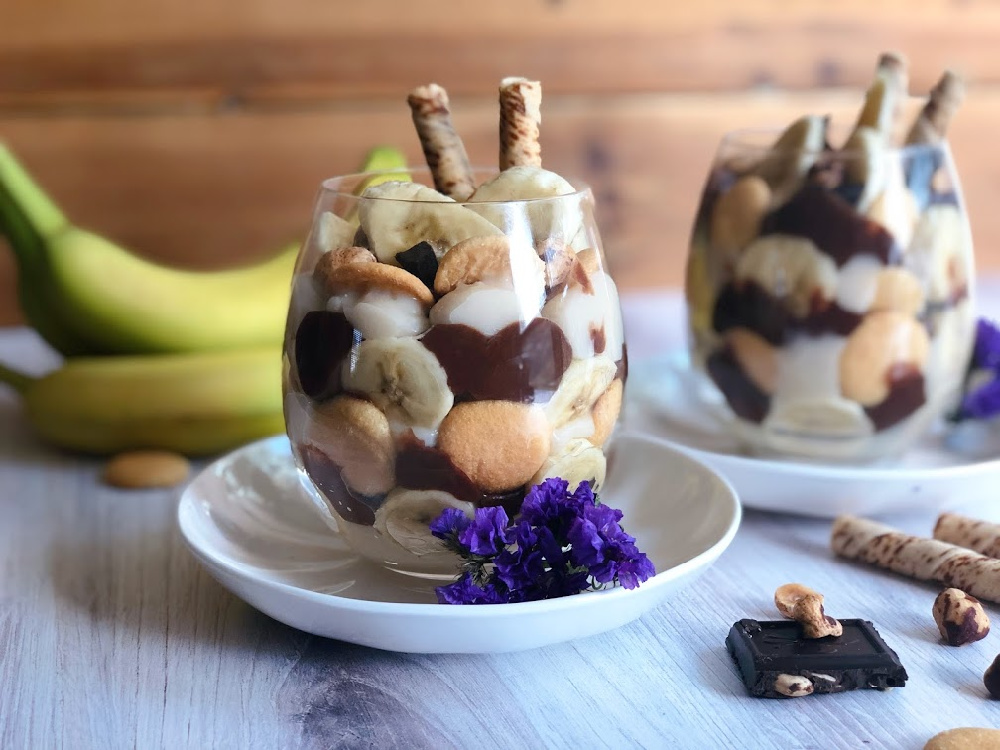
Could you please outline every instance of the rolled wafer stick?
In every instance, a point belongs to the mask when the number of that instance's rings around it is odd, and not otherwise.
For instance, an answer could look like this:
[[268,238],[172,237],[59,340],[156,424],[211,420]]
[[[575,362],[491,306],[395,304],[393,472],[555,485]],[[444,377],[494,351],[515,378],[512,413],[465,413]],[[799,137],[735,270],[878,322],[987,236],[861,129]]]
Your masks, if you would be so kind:
[[933,538],[970,549],[992,558],[1000,558],[1000,524],[993,523],[950,513],[941,513],[938,518],[933,533]]
[[935,581],[950,587],[958,588],[978,598],[1000,603],[1000,561],[943,541],[914,536],[870,520],[849,516],[840,516],[834,521],[831,538],[831,548],[837,554],[843,557],[868,563],[920,580]]
[[452,123],[447,92],[444,88],[434,83],[415,88],[408,96],[408,102],[426,161],[432,173],[436,190],[458,201],[466,200],[476,188],[470,164],[463,144]]
[[888,140],[891,136],[902,107],[902,103],[908,88],[908,66],[904,57],[896,53],[888,52],[882,54],[879,58],[874,79],[868,90],[854,130],[866,127],[875,130]]
[[961,77],[953,71],[945,71],[930,93],[927,101],[915,120],[905,140],[906,144],[934,144],[944,139],[949,124],[964,99],[965,85]]
[[499,141],[500,139],[499,164],[501,171],[516,166],[527,166],[542,167],[539,137],[541,92],[541,83],[518,77],[502,79],[499,90],[500,116]]

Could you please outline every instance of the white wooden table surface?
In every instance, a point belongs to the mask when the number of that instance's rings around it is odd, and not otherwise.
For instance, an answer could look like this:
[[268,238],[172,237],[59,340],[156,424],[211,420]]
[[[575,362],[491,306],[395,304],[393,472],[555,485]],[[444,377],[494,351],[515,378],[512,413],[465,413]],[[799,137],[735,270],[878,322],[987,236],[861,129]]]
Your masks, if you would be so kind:
[[[56,453],[35,441],[12,393],[0,394],[0,748],[560,748],[918,748],[937,731],[957,726],[1000,726],[1000,703],[988,700],[981,674],[1000,650],[1000,607],[988,606],[998,631],[978,643],[955,649],[941,644],[930,611],[936,588],[834,559],[827,548],[829,522],[748,512],[736,540],[717,564],[691,586],[630,626],[589,639],[525,653],[479,656],[416,656],[383,652],[307,635],[262,615],[221,588],[201,569],[182,544],[174,520],[177,492],[112,490],[97,483],[100,461]],[[723,645],[727,630],[739,618],[774,619],[772,591],[791,579],[823,591],[831,615],[870,619],[900,656],[911,678],[905,688],[884,692],[866,691],[779,701],[748,698]],[[676,294],[628,298],[625,309],[633,359],[680,341],[681,309]],[[41,371],[53,360],[31,333],[22,329],[0,332],[0,360]],[[889,521],[914,533],[929,534],[935,513],[889,517]],[[996,506],[968,508],[969,513],[1000,521],[1000,492]]]

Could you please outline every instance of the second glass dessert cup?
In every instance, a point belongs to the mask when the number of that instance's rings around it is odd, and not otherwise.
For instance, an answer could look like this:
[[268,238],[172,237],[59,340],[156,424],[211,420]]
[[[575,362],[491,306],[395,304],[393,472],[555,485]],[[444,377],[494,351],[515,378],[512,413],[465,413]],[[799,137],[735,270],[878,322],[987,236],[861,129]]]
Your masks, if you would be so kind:
[[689,249],[686,286],[692,364],[712,381],[732,415],[736,433],[750,452],[843,462],[864,462],[901,453],[957,403],[975,335],[973,253],[967,216],[954,166],[946,142],[869,150],[835,150],[824,144],[812,150],[775,148],[775,131],[738,131],[722,140],[702,196]]
[[397,182],[399,174],[357,174],[327,180],[319,191],[311,230],[297,262],[283,354],[286,425],[294,454],[325,518],[361,556],[403,573],[454,577],[459,561],[430,534],[429,523],[450,506],[471,514],[475,507],[501,505],[513,517],[529,487],[551,476],[601,486],[607,469],[603,447],[618,419],[627,369],[621,314],[616,287],[606,270],[589,188],[545,199],[455,203],[430,190],[431,177],[425,170],[408,170],[413,181]]

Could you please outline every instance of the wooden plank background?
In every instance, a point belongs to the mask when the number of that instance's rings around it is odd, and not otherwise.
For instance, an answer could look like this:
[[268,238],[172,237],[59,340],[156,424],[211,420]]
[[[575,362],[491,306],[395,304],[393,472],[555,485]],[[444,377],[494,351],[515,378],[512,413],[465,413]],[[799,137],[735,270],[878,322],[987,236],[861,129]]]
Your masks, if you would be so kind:
[[[945,66],[957,67],[970,78],[970,97],[952,129],[953,146],[969,202],[980,268],[1000,270],[1000,155],[993,146],[1000,101],[1000,59],[995,52],[1000,6],[980,0],[797,2],[600,2],[596,0],[515,0],[494,4],[391,0],[333,4],[324,0],[181,2],[105,0],[5,0],[0,24],[0,139],[8,141],[75,220],[160,261],[210,268],[255,259],[304,232],[315,187],[324,176],[355,169],[363,151],[375,143],[397,143],[417,162],[419,149],[404,101],[407,89],[433,79],[452,91],[454,116],[474,161],[491,165],[496,159],[496,83],[503,75],[521,73],[544,81],[543,146],[547,166],[590,181],[598,196],[602,232],[615,271],[623,288],[679,284],[695,200],[720,134],[733,127],[785,123],[805,112],[830,112],[844,121],[852,117],[880,50],[900,49],[911,59],[913,93],[924,93]],[[0,252],[0,323],[17,322],[12,260]]]

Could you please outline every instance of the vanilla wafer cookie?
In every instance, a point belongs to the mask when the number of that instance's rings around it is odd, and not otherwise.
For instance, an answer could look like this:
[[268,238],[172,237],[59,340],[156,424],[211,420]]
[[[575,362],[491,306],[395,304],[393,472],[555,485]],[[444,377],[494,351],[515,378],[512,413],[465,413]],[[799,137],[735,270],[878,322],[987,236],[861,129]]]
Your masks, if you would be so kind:
[[906,144],[936,144],[944,138],[949,125],[965,96],[965,85],[961,77],[953,71],[945,71],[930,93],[927,101],[915,120],[905,140]]
[[542,167],[539,136],[541,92],[541,83],[518,77],[511,77],[501,80],[499,93],[500,111],[500,125],[499,132],[500,140],[499,165],[501,170],[516,166],[527,166]]
[[437,84],[432,83],[415,88],[408,96],[408,102],[425,157],[438,191],[458,201],[465,201],[475,189],[473,173],[462,140],[455,130],[451,120],[448,95],[445,89]]
[[941,513],[938,518],[932,535],[935,539],[970,549],[991,558],[1000,558],[1000,524],[993,523],[951,513]]
[[869,563],[919,580],[934,581],[959,589],[978,598],[1000,603],[1000,561],[943,541],[910,535],[874,521],[850,516],[840,516],[834,521],[831,538],[831,549],[842,557]]

